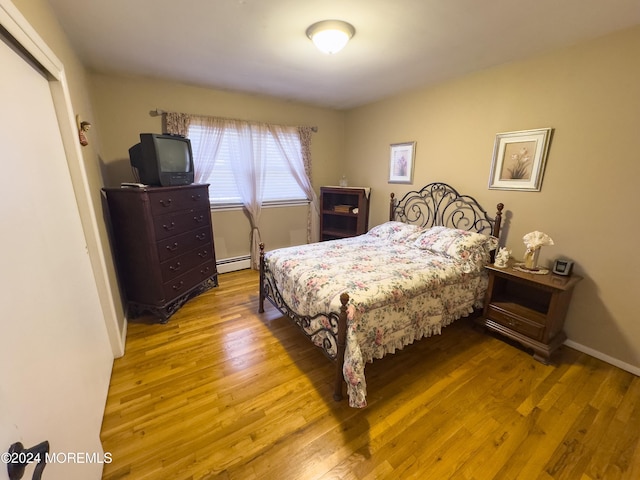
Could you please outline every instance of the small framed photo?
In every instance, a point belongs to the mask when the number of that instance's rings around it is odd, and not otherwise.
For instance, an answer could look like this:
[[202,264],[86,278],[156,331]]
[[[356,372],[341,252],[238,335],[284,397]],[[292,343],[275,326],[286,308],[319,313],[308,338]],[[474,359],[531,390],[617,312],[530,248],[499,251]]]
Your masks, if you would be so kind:
[[410,142],[391,144],[390,151],[389,178],[388,183],[402,183],[411,184],[413,181],[413,174],[415,154],[415,149],[416,141]]
[[497,134],[495,142],[489,184],[489,189],[535,191],[540,191],[553,128],[540,129],[502,133]]

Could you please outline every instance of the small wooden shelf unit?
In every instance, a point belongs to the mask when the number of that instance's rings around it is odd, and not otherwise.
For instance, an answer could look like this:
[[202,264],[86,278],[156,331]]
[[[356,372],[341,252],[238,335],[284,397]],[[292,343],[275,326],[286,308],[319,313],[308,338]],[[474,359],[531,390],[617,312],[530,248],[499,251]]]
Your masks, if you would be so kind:
[[550,274],[543,275],[521,272],[513,269],[513,260],[504,269],[490,265],[486,267],[489,274],[489,283],[485,298],[483,316],[475,321],[480,325],[508,337],[533,350],[535,359],[545,364],[549,363],[551,355],[567,338],[563,330],[564,323],[574,287],[583,278],[576,275],[566,277]]
[[321,187],[321,191],[320,240],[323,241],[351,237],[368,232],[369,198],[367,190],[363,188],[335,187]]

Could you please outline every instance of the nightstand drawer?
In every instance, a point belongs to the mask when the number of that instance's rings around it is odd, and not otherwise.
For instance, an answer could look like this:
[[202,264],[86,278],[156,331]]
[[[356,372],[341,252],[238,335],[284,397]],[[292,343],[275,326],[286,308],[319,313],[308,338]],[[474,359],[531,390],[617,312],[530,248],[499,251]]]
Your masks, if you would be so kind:
[[529,321],[519,316],[496,307],[493,305],[489,305],[487,311],[486,317],[499,323],[513,330],[523,334],[535,340],[542,340],[544,331],[544,326]]

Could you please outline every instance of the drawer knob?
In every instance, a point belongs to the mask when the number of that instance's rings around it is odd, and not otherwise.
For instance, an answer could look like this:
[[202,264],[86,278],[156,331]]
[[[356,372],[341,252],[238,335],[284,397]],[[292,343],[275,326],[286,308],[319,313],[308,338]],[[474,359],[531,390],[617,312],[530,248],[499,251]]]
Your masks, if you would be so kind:
[[199,194],[194,194],[191,196],[192,200],[196,201],[200,199],[201,197],[201,195]]
[[206,234],[205,233],[201,233],[196,235],[196,239],[201,241],[205,239],[206,238]]
[[181,280],[181,281],[176,284],[175,284],[172,286],[173,290],[177,290],[175,291],[182,289],[182,288],[184,285],[184,281]]
[[175,222],[172,221],[171,223],[167,225],[168,224],[163,224],[163,229],[167,231],[170,231],[174,229],[175,227]]
[[193,219],[196,223],[202,223],[204,220],[204,216],[202,215],[198,215],[200,216],[194,216]]
[[208,256],[208,250],[203,250],[197,253],[200,258],[204,258]]
[[172,271],[177,271],[181,269],[181,262],[176,262],[176,264],[174,265],[169,266],[169,269]]
[[167,207],[171,206],[172,202],[172,199],[170,198],[168,199],[162,199],[161,198],[160,203],[163,207]]
[[167,245],[166,248],[169,251],[174,251],[178,248],[178,244],[179,243],[175,242],[171,245]]

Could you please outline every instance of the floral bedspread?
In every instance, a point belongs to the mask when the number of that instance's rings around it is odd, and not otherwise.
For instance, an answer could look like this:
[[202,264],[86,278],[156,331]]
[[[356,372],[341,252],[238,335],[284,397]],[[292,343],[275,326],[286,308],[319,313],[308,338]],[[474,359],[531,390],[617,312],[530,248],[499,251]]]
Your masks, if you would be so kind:
[[[340,311],[340,293],[349,293],[347,336],[343,372],[347,387],[350,406],[360,408],[366,406],[365,364],[412,343],[418,339],[440,333],[443,327],[481,307],[488,280],[482,264],[469,267],[469,263],[419,247],[416,241],[419,231],[410,234],[378,236],[372,232],[356,237],[274,250],[265,255],[266,270],[288,306],[300,315],[313,315]],[[328,326],[326,318],[321,316],[314,321]],[[320,345],[323,338],[315,338],[314,343]]]

